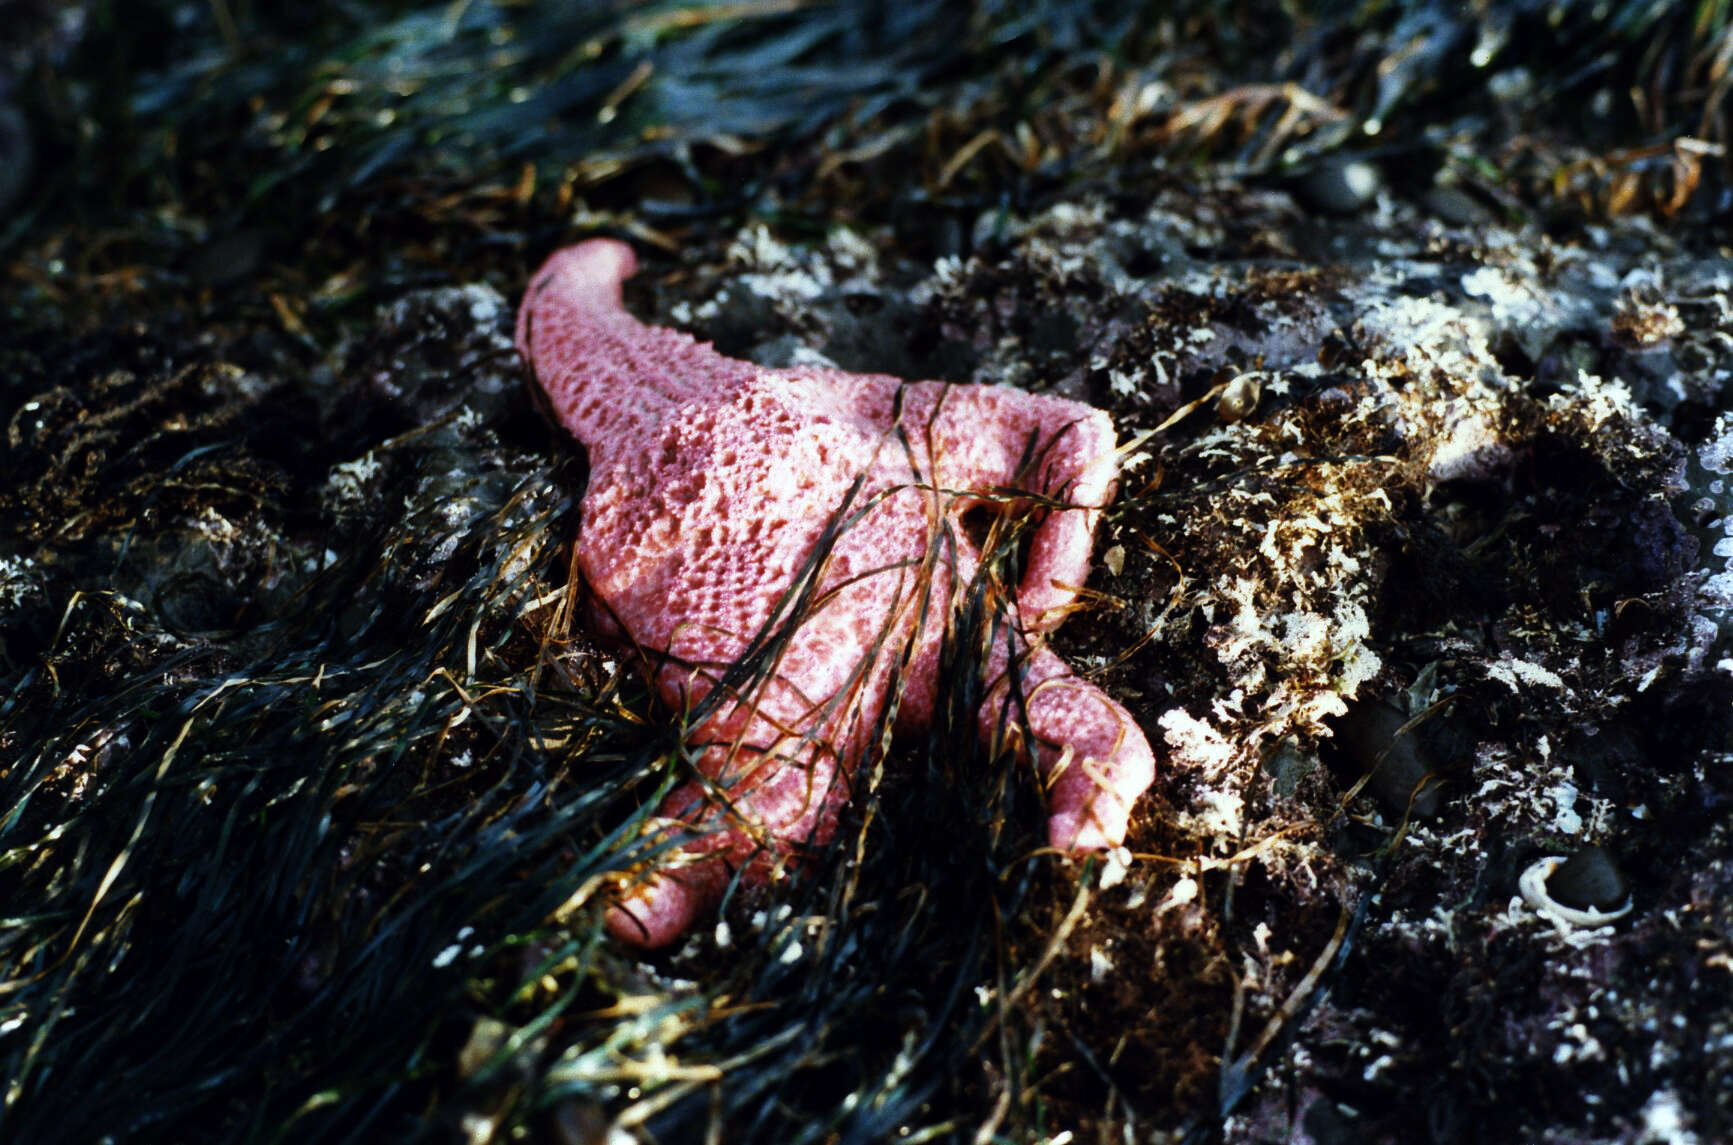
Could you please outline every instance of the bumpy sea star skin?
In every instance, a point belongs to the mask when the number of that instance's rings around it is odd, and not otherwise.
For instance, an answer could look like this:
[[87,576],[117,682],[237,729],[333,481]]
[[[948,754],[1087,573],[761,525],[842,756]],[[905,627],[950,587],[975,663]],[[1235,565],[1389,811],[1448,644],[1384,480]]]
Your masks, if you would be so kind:
[[1058,624],[1088,573],[1093,528],[1117,476],[1114,431],[1106,414],[1079,403],[998,386],[953,385],[809,368],[771,369],[728,358],[681,332],[645,326],[623,309],[621,284],[636,268],[631,249],[612,240],[592,240],[555,253],[533,278],[518,316],[517,343],[563,424],[589,448],[590,474],[576,554],[601,628],[636,644],[662,700],[680,712],[696,708],[785,605],[792,585],[830,537],[810,602],[767,672],[715,707],[688,735],[703,777],[670,794],[659,814],[699,828],[683,853],[609,909],[608,928],[619,940],[645,947],[664,946],[717,903],[735,869],[759,881],[798,847],[830,839],[853,772],[900,676],[899,732],[923,729],[933,717],[940,652],[954,589],[971,583],[981,558],[960,523],[975,506],[1043,505],[1002,635],[988,654],[989,694],[977,717],[982,737],[1032,735],[1034,758],[1050,789],[1049,839],[1058,850],[1087,851],[1121,842],[1132,804],[1154,778],[1154,754],[1130,714],[1096,687],[1078,677],[1037,639]]

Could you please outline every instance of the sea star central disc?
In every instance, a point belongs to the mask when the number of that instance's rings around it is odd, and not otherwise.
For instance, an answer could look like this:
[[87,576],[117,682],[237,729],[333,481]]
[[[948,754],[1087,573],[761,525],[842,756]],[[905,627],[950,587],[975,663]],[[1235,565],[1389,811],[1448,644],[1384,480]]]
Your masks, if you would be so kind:
[[[829,841],[856,765],[899,680],[898,731],[918,731],[930,724],[938,691],[938,662],[955,591],[975,578],[982,559],[961,521],[975,507],[1038,513],[1020,581],[1006,606],[1006,629],[987,655],[988,696],[977,717],[984,738],[1009,733],[1034,759],[1050,788],[1049,841],[1060,850],[1085,851],[1119,844],[1133,803],[1154,777],[1153,753],[1133,718],[1099,688],[1077,676],[1037,639],[1057,624],[1088,574],[1092,532],[1117,476],[1114,431],[1106,414],[1080,403],[999,386],[955,385],[811,368],[771,369],[729,358],[677,331],[643,325],[622,307],[622,283],[636,268],[628,246],[599,238],[556,252],[530,282],[518,317],[517,344],[562,422],[589,450],[590,474],[576,554],[603,629],[641,648],[660,699],[677,710],[707,712],[688,735],[703,777],[671,793],[659,812],[700,830],[681,856],[609,909],[608,927],[618,939],[648,948],[669,943],[718,901],[734,869],[760,880],[797,846]],[[771,636],[763,670],[739,681],[729,669]]]

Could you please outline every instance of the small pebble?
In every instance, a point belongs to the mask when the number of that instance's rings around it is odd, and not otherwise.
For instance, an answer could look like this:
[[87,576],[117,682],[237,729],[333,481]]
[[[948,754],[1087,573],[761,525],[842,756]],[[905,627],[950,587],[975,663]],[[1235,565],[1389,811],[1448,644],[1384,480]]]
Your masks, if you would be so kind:
[[1256,374],[1241,374],[1227,383],[1218,399],[1217,413],[1222,422],[1232,423],[1243,419],[1255,409],[1261,397],[1261,384]]
[[1353,765],[1361,772],[1372,771],[1367,787],[1389,811],[1422,819],[1436,817],[1441,801],[1436,768],[1414,728],[1399,736],[1398,732],[1409,718],[1398,709],[1380,699],[1355,704],[1337,726],[1336,737]]
[[1454,226],[1465,226],[1490,220],[1492,214],[1475,198],[1459,188],[1447,186],[1434,186],[1423,196],[1423,203],[1428,211],[1445,223]]
[[1373,201],[1383,182],[1377,167],[1365,159],[1344,158],[1328,160],[1300,177],[1295,187],[1296,194],[1305,205],[1326,214],[1345,216],[1357,213]]
[[1607,912],[1615,910],[1625,903],[1631,893],[1628,881],[1605,848],[1589,845],[1555,868],[1545,882],[1550,896],[1559,904],[1576,909],[1591,909]]

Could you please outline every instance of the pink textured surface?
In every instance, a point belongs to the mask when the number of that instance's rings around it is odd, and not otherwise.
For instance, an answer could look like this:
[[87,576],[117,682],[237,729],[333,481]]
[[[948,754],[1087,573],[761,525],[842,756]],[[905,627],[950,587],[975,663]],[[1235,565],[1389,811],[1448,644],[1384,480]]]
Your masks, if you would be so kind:
[[[952,597],[974,577],[980,557],[959,523],[973,506],[1007,504],[1007,491],[1022,491],[1069,507],[1044,511],[1009,611],[1012,635],[989,655],[990,696],[978,716],[982,737],[1008,736],[1033,755],[1050,786],[1050,843],[1071,852],[1117,845],[1124,835],[1131,805],[1154,778],[1149,742],[1126,711],[1034,639],[1056,625],[1088,575],[1093,528],[1117,475],[1114,432],[1107,414],[1079,403],[998,386],[962,386],[818,369],[771,369],[728,358],[681,332],[645,326],[623,309],[620,286],[636,267],[631,249],[612,240],[593,240],[556,252],[532,280],[518,316],[517,343],[564,425],[589,448],[590,480],[578,542],[578,562],[598,604],[598,624],[643,648],[659,695],[677,711],[698,705],[763,629],[860,479],[849,513],[819,574],[817,593],[765,680],[722,704],[689,734],[703,777],[670,794],[660,814],[702,827],[706,834],[610,909],[609,928],[619,939],[651,948],[672,941],[718,900],[735,868],[760,881],[798,845],[829,840],[851,776],[907,656],[897,729],[918,731],[932,718],[941,645]],[[1017,668],[1033,745],[1017,730],[1007,666]],[[924,610],[916,590],[925,575],[931,587]]]

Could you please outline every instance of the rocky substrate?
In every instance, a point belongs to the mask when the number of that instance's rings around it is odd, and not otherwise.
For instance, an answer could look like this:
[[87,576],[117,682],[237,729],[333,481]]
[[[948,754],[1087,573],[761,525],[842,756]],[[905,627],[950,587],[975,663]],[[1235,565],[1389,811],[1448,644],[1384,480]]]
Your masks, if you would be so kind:
[[1285,193],[1228,187],[1059,204],[1027,219],[982,216],[972,256],[891,272],[869,238],[837,230],[823,247],[789,248],[761,229],[742,234],[703,284],[666,304],[667,318],[774,365],[810,362],[1048,388],[1112,409],[1130,452],[1089,609],[1055,640],[1137,714],[1164,756],[1159,780],[1033,999],[1059,1031],[1042,1053],[1071,1116],[1172,1127],[1181,1108],[1226,1107],[1225,1140],[1715,1140],[1733,1130],[1733,910],[1729,910],[1729,724],[1733,717],[1733,413],[1733,270],[1722,252],[1636,221],[1542,233],[1380,196],[1354,218],[1321,226]]
[[[995,935],[1017,977],[981,975],[970,997],[911,995],[889,1008],[889,1088],[920,1082],[943,1123],[1157,1140],[1216,1124],[1226,1141],[1717,1140],[1733,1134],[1733,915],[1729,904],[1733,586],[1733,274],[1726,255],[1644,222],[1506,228],[1487,210],[1372,194],[1350,216],[1322,222],[1284,189],[1158,184],[979,217],[961,255],[901,260],[889,232],[841,227],[798,244],[761,226],[647,267],[628,293],[636,312],[770,365],[817,364],[1050,390],[1110,409],[1127,448],[1119,498],[1102,529],[1088,601],[1053,643],[1136,714],[1162,759],[1124,850],[1088,867],[1049,857]],[[666,723],[618,654],[583,637],[565,569],[583,457],[534,411],[509,343],[511,299],[478,285],[404,294],[367,333],[328,353],[162,329],[13,344],[8,362],[29,390],[9,413],[9,532],[0,555],[0,636],[19,673],[2,735],[30,801],[9,826],[85,866],[68,882],[44,859],[8,877],[87,921],[88,943],[173,941],[259,974],[258,997],[298,999],[311,1025],[261,1026],[309,1062],[366,1060],[364,1027],[331,1042],[328,1013],[421,1015],[434,995],[502,1014],[576,973],[587,1019],[554,1026],[450,1010],[433,1055],[472,1086],[460,1100],[485,1113],[534,1077],[590,1095],[553,1108],[567,1138],[626,1109],[634,1133],[706,1077],[671,1025],[633,1019],[656,996],[678,1017],[752,958],[786,1014],[816,939],[745,946],[787,920],[786,887],[736,899],[721,924],[657,963],[595,945],[602,838],[623,816],[627,747]],[[115,1093],[180,1093],[216,1043],[195,1030],[117,1068]],[[1012,1106],[1005,1074],[1021,1051],[976,1052],[955,1076],[921,1078],[961,1004],[969,1030],[1016,1025],[1027,1051]],[[892,765],[867,844],[949,824],[898,822],[893,809],[932,804]],[[56,1113],[51,1094],[34,1107],[68,1128],[125,1125],[126,1105]],[[827,988],[878,972],[865,949],[840,949],[817,977]],[[366,976],[378,933],[412,945],[384,987]],[[293,853],[302,883],[226,886],[217,868],[273,873]],[[410,890],[437,900],[408,931],[384,923]],[[867,870],[858,901],[902,903],[907,889]],[[222,978],[189,965],[160,998]],[[149,1012],[97,992],[82,1012]]]

